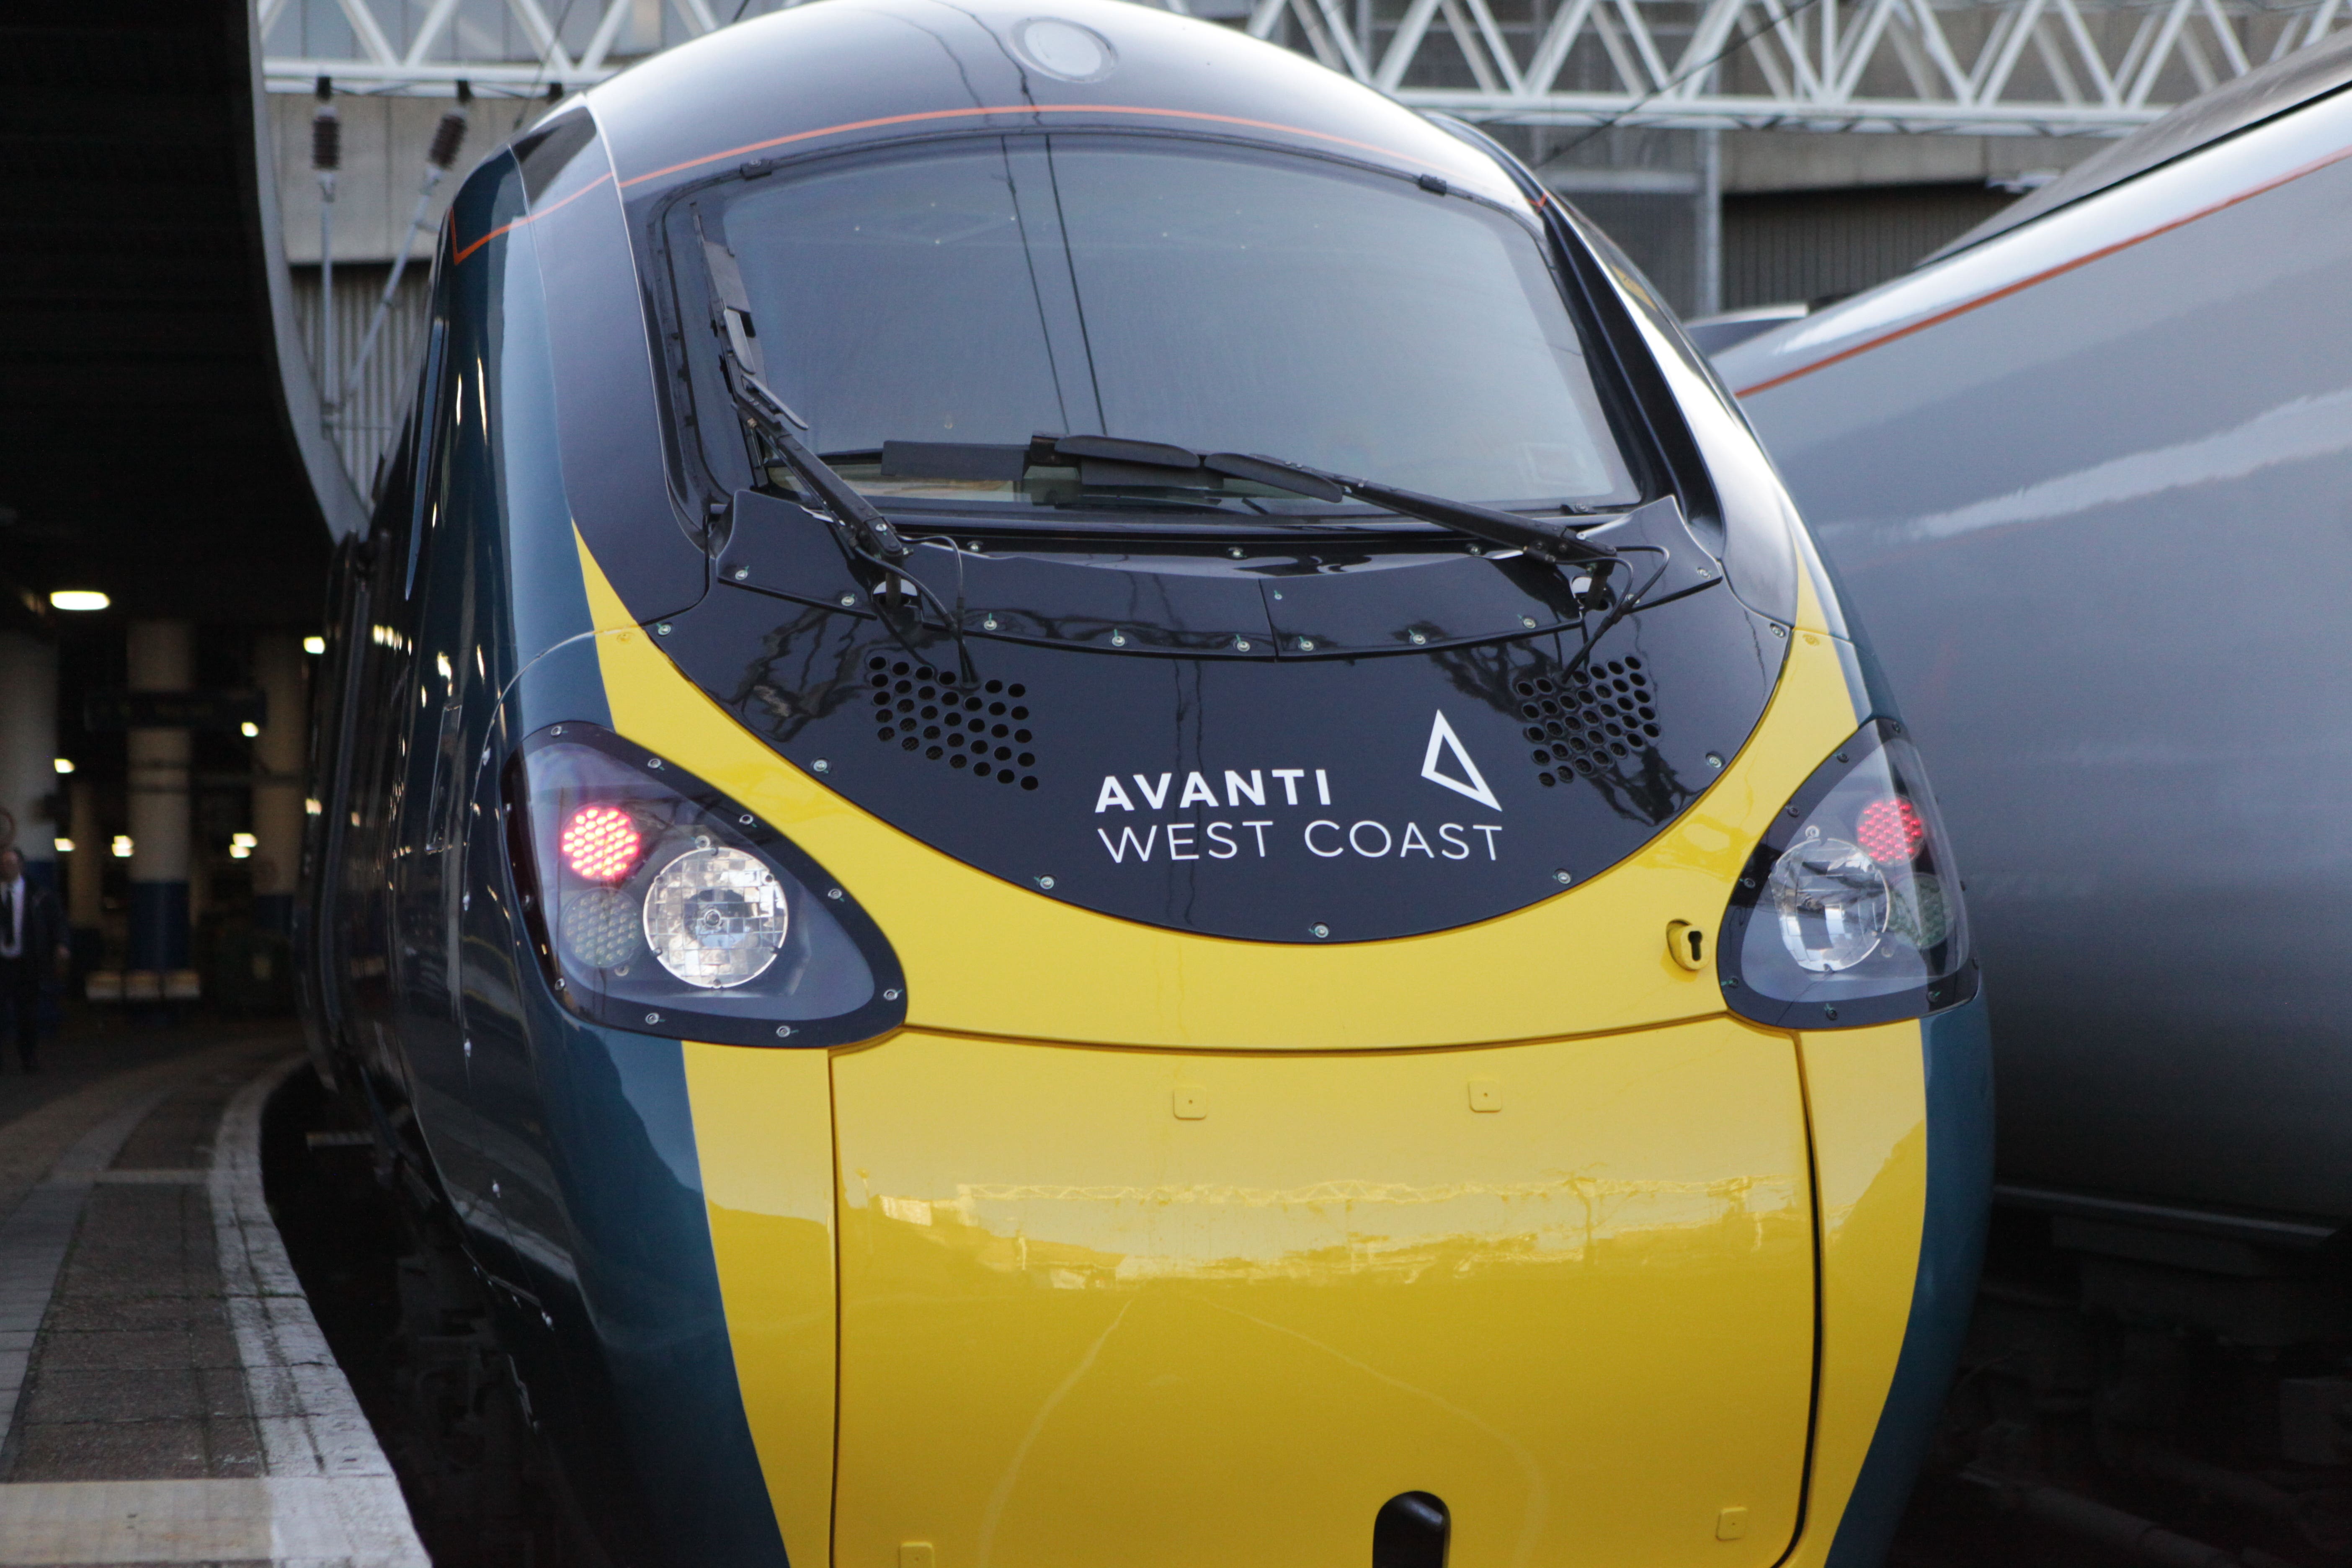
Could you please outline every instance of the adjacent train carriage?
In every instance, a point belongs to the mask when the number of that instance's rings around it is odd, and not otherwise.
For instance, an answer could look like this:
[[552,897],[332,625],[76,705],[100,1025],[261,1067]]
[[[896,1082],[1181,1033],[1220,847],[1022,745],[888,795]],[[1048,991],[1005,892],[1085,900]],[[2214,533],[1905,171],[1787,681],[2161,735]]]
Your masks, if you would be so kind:
[[2000,1241],[1952,1447],[2012,1481],[2093,1485],[2189,1532],[2254,1541],[2273,1554],[2338,1556],[2352,1538],[2343,1466],[2352,1459],[2352,1281],[2342,1243],[2352,1216],[2352,1066],[2343,1018],[2352,1005],[2352,850],[2342,784],[2352,753],[2352,37],[2342,34],[2228,83],[2109,148],[1900,279],[1720,355],[1932,752],[1971,888],[1970,910],[2000,1002]]
[[379,1128],[389,1178],[487,1280],[498,1344],[583,1538],[618,1563],[862,1564],[1865,1563],[1884,1542],[1955,1347],[1990,1167],[1986,1029],[1958,879],[1920,759],[1743,420],[1635,272],[1495,145],[1223,27],[1139,7],[833,0],[664,54],[559,110],[473,173],[443,234],[418,400],[341,576],[306,937],[320,1060]]

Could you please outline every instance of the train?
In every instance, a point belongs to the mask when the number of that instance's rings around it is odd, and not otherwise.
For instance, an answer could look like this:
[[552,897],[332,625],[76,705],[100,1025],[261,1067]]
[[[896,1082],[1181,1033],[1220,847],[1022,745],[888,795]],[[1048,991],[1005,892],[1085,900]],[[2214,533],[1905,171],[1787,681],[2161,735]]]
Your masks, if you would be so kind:
[[2340,782],[2352,757],[2352,656],[2340,631],[2352,585],[2352,342],[2340,329],[2352,296],[2352,46],[2341,34],[2234,79],[2114,144],[1893,281],[1723,350],[1716,363],[1771,453],[1937,767],[1982,955],[2000,1003],[1998,1183],[1993,1262],[1947,1447],[1985,1486],[2075,1486],[2252,1539],[2275,1558],[2331,1562],[2349,1543],[2352,1304],[2343,1250],[2352,1215],[2352,1065],[2343,1020],[2352,1005],[2352,858]]
[[1921,750],[1739,408],[1634,268],[1497,143],[1225,26],[1108,0],[832,0],[725,27],[560,104],[465,179],[440,237],[415,398],[335,574],[300,931],[305,1015],[319,1070],[367,1127],[415,1247],[401,1267],[404,1377],[465,1439],[486,1530],[531,1530],[535,1561],[981,1568],[987,1564],[1864,1564],[1883,1552],[1964,1332],[1991,1171],[1990,1047],[1969,913]]

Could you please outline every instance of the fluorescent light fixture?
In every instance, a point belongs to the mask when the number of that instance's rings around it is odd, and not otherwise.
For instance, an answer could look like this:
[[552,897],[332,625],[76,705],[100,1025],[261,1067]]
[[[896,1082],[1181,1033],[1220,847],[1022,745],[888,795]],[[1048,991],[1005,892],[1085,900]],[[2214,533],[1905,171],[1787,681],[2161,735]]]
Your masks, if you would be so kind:
[[52,760],[55,773],[61,775],[73,773],[76,770],[76,764],[70,758],[58,757]]
[[305,810],[307,815],[315,816],[320,815],[322,808],[320,802],[314,797],[307,797],[304,803]]
[[304,637],[302,645],[304,653],[314,656],[322,656],[326,649],[325,638],[321,636],[314,635]]
[[59,611],[73,612],[89,612],[101,611],[110,607],[110,600],[108,595],[100,591],[82,589],[60,589],[50,592],[49,598],[52,606]]
[[132,840],[128,835],[117,835],[111,839],[111,852],[114,857],[120,858],[130,858],[132,854]]
[[54,840],[54,847],[57,852],[63,854],[74,853],[75,846],[73,840],[64,837],[57,837]]
[[246,859],[251,856],[252,850],[249,847],[239,845],[232,845],[228,852],[231,858],[240,860]]
[[257,847],[257,838],[254,834],[247,832],[239,832],[232,835],[232,846],[249,849]]
[[257,738],[260,731],[258,725],[250,721],[241,721],[240,731],[247,739]]

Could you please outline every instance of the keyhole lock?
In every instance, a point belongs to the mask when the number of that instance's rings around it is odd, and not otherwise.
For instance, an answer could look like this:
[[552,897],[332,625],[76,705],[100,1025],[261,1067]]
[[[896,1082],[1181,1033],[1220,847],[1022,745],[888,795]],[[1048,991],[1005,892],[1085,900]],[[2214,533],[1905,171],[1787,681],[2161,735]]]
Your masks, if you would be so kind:
[[1683,969],[1695,973],[1704,969],[1706,957],[1706,933],[1701,929],[1683,920],[1669,921],[1666,931],[1666,944],[1671,957]]

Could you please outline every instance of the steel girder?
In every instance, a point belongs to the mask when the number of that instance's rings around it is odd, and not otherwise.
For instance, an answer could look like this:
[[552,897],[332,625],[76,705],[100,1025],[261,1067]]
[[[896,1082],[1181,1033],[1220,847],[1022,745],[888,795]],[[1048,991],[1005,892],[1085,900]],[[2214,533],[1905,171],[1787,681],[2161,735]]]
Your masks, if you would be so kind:
[[[2007,134],[2117,135],[2219,81],[2319,40],[2352,8],[2342,0],[1161,0],[1173,11],[1250,8],[1222,19],[1291,47],[1412,104],[1490,123]],[[773,0],[257,0],[270,89],[306,92],[323,75],[347,92],[447,95],[463,79],[478,94],[530,97],[591,85],[645,55],[780,5]]]

